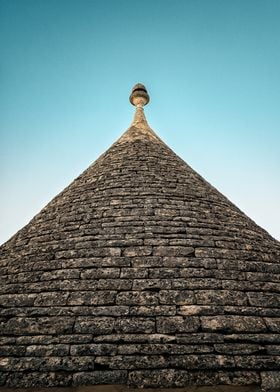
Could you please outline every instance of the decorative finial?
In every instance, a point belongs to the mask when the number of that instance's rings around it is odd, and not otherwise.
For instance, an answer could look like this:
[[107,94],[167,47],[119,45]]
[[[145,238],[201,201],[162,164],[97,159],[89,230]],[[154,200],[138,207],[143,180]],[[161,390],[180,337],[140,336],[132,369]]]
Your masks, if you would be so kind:
[[148,103],[150,99],[146,89],[144,85],[139,83],[133,87],[132,92],[129,98],[132,105],[136,106],[137,107],[142,107]]

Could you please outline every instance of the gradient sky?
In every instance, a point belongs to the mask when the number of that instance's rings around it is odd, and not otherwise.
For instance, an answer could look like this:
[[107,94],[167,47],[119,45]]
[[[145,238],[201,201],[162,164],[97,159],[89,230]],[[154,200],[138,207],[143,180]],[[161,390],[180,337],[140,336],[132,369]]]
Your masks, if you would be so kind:
[[128,101],[131,88],[137,81],[146,84],[152,101],[146,108],[146,115],[151,126],[171,148],[255,221],[276,238],[280,240],[280,131],[280,0],[274,0],[84,0],[0,0],[0,243],[5,241],[28,222],[48,202],[86,168],[127,129],[132,119],[134,110]]

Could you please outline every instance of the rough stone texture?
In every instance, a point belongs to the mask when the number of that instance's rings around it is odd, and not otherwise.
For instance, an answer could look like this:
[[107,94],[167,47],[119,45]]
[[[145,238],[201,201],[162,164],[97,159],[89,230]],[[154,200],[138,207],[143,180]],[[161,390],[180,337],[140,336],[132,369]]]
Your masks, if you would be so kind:
[[[136,388],[122,384],[108,384],[108,382],[116,382],[123,382],[126,377],[125,373],[114,372],[114,373],[103,371],[104,372],[86,373],[78,373],[74,375],[75,382],[79,386],[60,387],[62,386],[54,387],[35,387],[21,389],[5,387],[1,388],[1,392],[14,392],[18,391],[35,392],[134,392]],[[256,385],[247,386],[241,385],[239,386],[230,384],[232,385],[206,386],[200,386],[194,385],[180,388],[180,392],[259,392],[262,390]],[[175,388],[161,387],[152,391],[167,392],[179,391],[175,386]],[[151,392],[151,388],[142,388],[141,391],[146,392]],[[38,374],[38,378],[42,375]],[[221,376],[221,380],[225,379]],[[82,387],[81,384],[85,384]],[[161,375],[162,379],[163,375]]]
[[280,244],[259,227],[169,149],[149,127],[139,106],[134,122],[127,132],[90,167],[41,211],[32,221],[1,247],[0,266],[0,384],[9,387],[23,387],[62,386],[90,384],[125,384],[144,387],[183,387],[189,385],[261,385],[268,390],[280,387]]
[[262,385],[263,390],[278,391],[280,390],[280,371],[266,371],[261,373]]

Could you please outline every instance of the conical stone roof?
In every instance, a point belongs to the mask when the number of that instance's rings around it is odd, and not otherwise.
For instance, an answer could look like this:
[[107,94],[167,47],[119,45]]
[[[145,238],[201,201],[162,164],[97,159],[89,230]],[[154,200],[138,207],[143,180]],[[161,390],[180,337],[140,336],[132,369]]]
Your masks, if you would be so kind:
[[127,384],[144,387],[180,387],[190,385],[261,385],[265,388],[277,387],[280,383],[280,244],[258,226],[175,154],[150,128],[144,116],[143,107],[149,100],[144,85],[136,85],[130,98],[137,110],[131,126],[115,144],[53,200],[26,226],[1,247],[0,341],[1,365],[0,384],[11,387],[99,384]]

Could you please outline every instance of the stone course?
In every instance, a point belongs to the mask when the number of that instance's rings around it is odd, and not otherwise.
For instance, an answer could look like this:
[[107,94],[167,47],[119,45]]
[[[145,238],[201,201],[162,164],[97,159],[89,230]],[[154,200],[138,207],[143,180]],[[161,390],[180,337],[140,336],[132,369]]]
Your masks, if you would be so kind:
[[263,390],[278,390],[280,382],[280,244],[196,173],[159,139],[149,127],[144,117],[142,108],[138,106],[134,123],[123,136],[92,165],[52,201],[26,226],[1,247],[0,270],[0,385],[10,388],[19,387],[65,386],[95,384],[127,384],[140,387],[184,387],[188,385],[262,385]]

